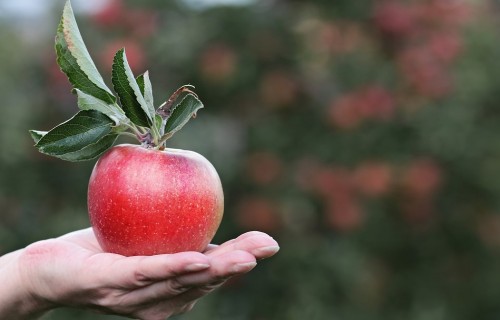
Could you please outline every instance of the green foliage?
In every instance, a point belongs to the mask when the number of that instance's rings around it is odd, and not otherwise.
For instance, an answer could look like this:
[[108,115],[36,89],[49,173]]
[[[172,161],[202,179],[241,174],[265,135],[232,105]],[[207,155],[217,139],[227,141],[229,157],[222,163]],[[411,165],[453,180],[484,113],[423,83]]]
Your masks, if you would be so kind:
[[[149,76],[149,72],[147,70],[145,73],[141,75],[136,78],[136,81],[140,89],[140,91],[143,96],[147,106],[148,111],[149,110],[154,110],[154,101],[153,97],[152,86]],[[154,112],[150,113],[154,115]]]
[[88,52],[82,38],[76,22],[70,2],[68,1],[65,6],[59,26],[57,30],[56,41],[57,62],[75,88],[87,93],[108,103],[112,104],[117,100],[107,87],[104,82]]
[[116,126],[123,124],[128,123],[128,119],[122,109],[115,104],[109,104],[102,100],[77,89],[75,89],[78,99],[78,106],[80,110],[94,110],[102,113],[107,116],[114,121]]
[[112,80],[114,88],[118,95],[123,109],[128,118],[130,118],[132,122],[139,126],[145,127],[149,127],[154,116],[154,109],[147,104],[135,79],[126,58],[125,50],[121,49],[116,54],[113,63]]
[[74,117],[57,126],[48,132],[41,135],[40,131],[29,131],[36,143],[35,147],[41,152],[64,160],[73,161],[80,161],[92,159],[98,156],[111,146],[116,139],[117,135],[112,132],[114,122],[104,114],[100,112],[92,110],[78,112]]
[[170,116],[167,118],[165,127],[164,129],[166,136],[170,137],[178,131],[192,118],[196,116],[197,111],[204,107],[200,100],[193,95],[189,94],[183,98],[181,102],[174,107],[170,112],[171,112]]
[[[196,107],[189,99],[179,104],[181,106],[171,121],[176,121],[175,126],[169,129],[168,135],[164,135],[164,126],[170,124],[156,114],[153,102],[152,86],[147,72],[135,78],[127,60],[124,48],[120,49],[114,56],[112,68],[112,83],[121,103],[121,107],[116,103],[116,99],[104,82],[88,52],[82,38],[69,0],[64,8],[62,17],[57,31],[56,42],[57,63],[68,78],[78,96],[78,107],[84,111],[45,134],[41,131],[31,130],[30,133],[36,144],[37,149],[41,152],[68,161],[79,161],[90,160],[98,156],[113,145],[118,135],[130,128],[142,145],[149,148],[163,148],[166,140],[182,127],[201,106],[201,102],[195,98]],[[112,119],[115,125],[112,129],[110,124],[102,125],[98,122],[104,119]],[[174,103],[178,96],[169,98],[169,103]],[[146,128],[143,133],[136,126]],[[188,107],[183,106],[191,102]]]

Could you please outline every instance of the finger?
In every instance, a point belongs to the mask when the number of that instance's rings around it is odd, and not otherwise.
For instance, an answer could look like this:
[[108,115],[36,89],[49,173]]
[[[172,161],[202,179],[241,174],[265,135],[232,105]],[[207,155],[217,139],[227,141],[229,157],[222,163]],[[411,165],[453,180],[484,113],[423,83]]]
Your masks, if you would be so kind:
[[220,245],[212,245],[205,250],[205,254],[210,254],[214,251],[217,250],[219,253],[226,252],[233,249],[238,246],[239,243],[247,241],[251,239],[259,239],[264,242],[261,244],[266,244],[272,246],[278,246],[278,243],[271,237],[265,233],[257,231],[251,231],[243,234],[234,239],[227,241]]
[[207,294],[219,286],[226,280],[232,276],[245,273],[251,270],[256,264],[254,256],[244,251],[233,251],[211,259],[211,268],[201,271],[170,278],[166,280],[153,283],[149,285],[130,292],[125,299],[122,299],[122,303],[134,306],[162,304],[166,302],[171,303],[176,306],[182,306],[194,302],[202,296]]
[[111,276],[111,281],[117,286],[125,288],[129,288],[142,287],[150,284],[153,282],[163,281],[170,278],[199,271],[204,270],[210,267],[210,261],[208,257],[201,253],[195,252],[182,252],[182,253],[148,256],[124,257],[115,261],[109,268],[108,276]]
[[233,250],[235,251],[230,251],[211,258],[211,267],[203,271],[180,276],[175,280],[187,287],[198,287],[212,284],[219,281],[228,279],[230,277],[238,274],[242,274],[248,272],[256,266],[256,258],[251,254],[242,250]]
[[205,270],[189,274],[185,274],[175,277],[170,278],[164,281],[157,282],[136,290],[130,298],[130,303],[139,304],[149,301],[159,301],[173,298],[182,294],[195,287],[203,287],[212,285],[215,283],[223,281],[234,275],[245,273],[251,270],[256,264],[254,256],[244,251],[232,251],[210,260],[211,267]]
[[267,237],[267,234],[257,231],[251,231],[243,234],[234,239],[229,240],[220,245],[213,244],[209,244],[206,249],[204,253],[208,253],[214,249],[226,247],[233,244],[234,242],[243,240],[244,239],[252,236],[259,235],[266,235]]
[[275,240],[265,233],[255,231],[246,233],[235,239],[229,241],[217,247],[209,248],[211,249],[204,253],[212,257],[216,256],[235,250],[242,250],[251,253],[258,259],[268,258],[275,254],[279,251],[279,245]]
[[171,305],[179,307],[184,306],[193,306],[201,298],[207,295],[218,288],[222,286],[226,281],[219,281],[213,284],[201,287],[196,287],[189,290],[174,298],[170,301]]
[[246,273],[252,270],[256,265],[255,258],[253,259],[246,251],[233,251],[213,258],[212,263],[212,267],[208,270],[190,275],[177,278],[180,283],[188,283],[194,287],[179,295],[171,301],[176,305],[183,305],[195,302],[202,297],[210,293],[224,284],[229,279],[234,276]]

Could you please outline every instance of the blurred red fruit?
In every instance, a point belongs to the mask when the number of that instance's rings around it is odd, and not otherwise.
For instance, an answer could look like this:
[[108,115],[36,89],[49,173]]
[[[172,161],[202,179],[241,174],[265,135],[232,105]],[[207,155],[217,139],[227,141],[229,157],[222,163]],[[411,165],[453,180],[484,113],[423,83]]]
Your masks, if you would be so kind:
[[376,4],[374,11],[374,22],[376,27],[383,33],[389,36],[402,37],[409,35],[414,31],[417,25],[415,19],[415,13],[413,7],[407,4],[396,1],[384,1]]
[[455,60],[462,50],[462,40],[460,36],[457,32],[439,32],[431,35],[428,46],[430,51],[435,55],[437,59],[445,64],[450,64],[455,61]]
[[367,162],[356,168],[354,172],[354,182],[357,189],[361,194],[372,197],[382,196],[388,193],[391,187],[392,181],[392,171],[389,165],[383,163],[371,162]]
[[283,107],[294,103],[297,99],[299,87],[297,82],[293,75],[286,71],[278,70],[273,70],[264,75],[260,87],[260,94],[265,104],[272,107]]
[[261,197],[250,197],[242,200],[237,207],[237,222],[239,226],[247,230],[257,230],[267,232],[275,231],[280,228],[281,224],[281,218],[280,218],[277,206],[269,200]]
[[332,101],[329,107],[329,118],[331,123],[335,126],[341,129],[352,129],[358,126],[362,119],[361,115],[359,113],[358,107],[357,100],[355,96],[347,94],[336,99]]
[[146,58],[142,47],[135,41],[125,39],[109,43],[101,56],[101,64],[110,71],[112,66],[113,59],[117,51],[121,49],[121,48],[125,48],[125,50],[128,62],[131,68],[134,73],[138,74],[143,72],[145,67]]
[[140,38],[147,37],[153,35],[156,31],[158,27],[158,16],[155,12],[148,10],[135,9],[133,10],[128,10],[124,17],[124,23],[129,30],[131,34]]
[[312,177],[313,189],[317,194],[327,199],[342,199],[351,196],[353,191],[351,177],[348,171],[342,168],[334,167],[324,167],[316,171]]
[[441,168],[433,161],[429,159],[423,159],[415,161],[408,166],[403,174],[402,181],[403,188],[405,189],[410,196],[417,198],[428,198],[434,195],[441,185],[442,181],[442,175]]
[[326,211],[326,223],[333,229],[337,231],[344,232],[349,232],[353,231],[357,229],[361,226],[363,222],[364,214],[358,204],[353,198],[344,198],[346,199],[328,201]]
[[121,0],[108,0],[101,10],[92,15],[92,18],[96,24],[105,27],[109,27],[119,25],[122,21],[125,13],[123,4]]
[[437,56],[427,48],[409,48],[400,54],[398,61],[403,75],[408,82],[418,93],[431,98],[440,98],[445,96],[451,91],[452,87],[451,79],[448,71],[440,61],[439,61]]
[[417,4],[420,23],[430,24],[432,26],[447,26],[456,27],[462,25],[469,20],[471,13],[471,6],[463,0],[430,0],[428,1],[422,1]]
[[200,58],[200,69],[202,76],[211,82],[223,82],[232,77],[236,70],[237,66],[237,56],[233,49],[227,45],[222,43],[214,44],[204,50]]
[[266,185],[271,183],[275,181],[280,177],[282,170],[282,163],[280,159],[274,154],[269,152],[257,152],[250,155],[247,160],[246,165],[246,170],[248,175],[252,181],[258,184],[262,185]]
[[346,94],[334,100],[329,108],[329,118],[333,125],[342,129],[351,129],[357,127],[362,120],[370,119],[383,120],[387,120],[393,117],[395,110],[395,104],[393,96],[384,88],[378,84],[374,84]]
[[378,85],[372,85],[363,89],[360,93],[359,106],[358,104],[359,113],[362,117],[381,120],[387,120],[393,117],[395,107],[395,103],[392,95],[384,88]]

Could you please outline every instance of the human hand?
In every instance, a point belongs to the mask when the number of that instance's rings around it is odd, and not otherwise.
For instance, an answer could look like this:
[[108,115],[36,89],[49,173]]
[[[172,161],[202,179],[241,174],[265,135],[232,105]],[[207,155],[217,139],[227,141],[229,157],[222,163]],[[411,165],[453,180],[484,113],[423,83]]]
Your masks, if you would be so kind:
[[[257,260],[270,257],[279,250],[277,242],[262,232],[248,232],[219,246],[210,245],[204,253],[190,252],[152,256],[125,257],[120,255],[103,252],[96,240],[91,228],[70,233],[55,239],[40,241],[29,246],[16,255],[17,268],[24,292],[35,301],[36,311],[66,306],[90,309],[98,312],[148,320],[165,319],[173,315],[185,312],[191,309],[198,299],[209,293],[233,276],[245,273],[254,268]],[[0,315],[2,315],[2,307],[0,298]]]

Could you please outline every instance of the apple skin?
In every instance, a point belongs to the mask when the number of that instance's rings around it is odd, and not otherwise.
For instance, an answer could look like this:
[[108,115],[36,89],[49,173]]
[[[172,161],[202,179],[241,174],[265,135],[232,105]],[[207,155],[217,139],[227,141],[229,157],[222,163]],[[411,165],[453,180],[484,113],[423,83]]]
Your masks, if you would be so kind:
[[146,148],[136,145],[122,144],[109,149],[97,162],[90,177],[88,189],[88,206],[90,221],[98,241],[104,251],[129,256],[162,254],[189,251],[203,251],[211,241],[219,226],[223,215],[223,191],[219,177],[215,169],[209,161],[196,152],[177,149],[166,149],[162,151]]

